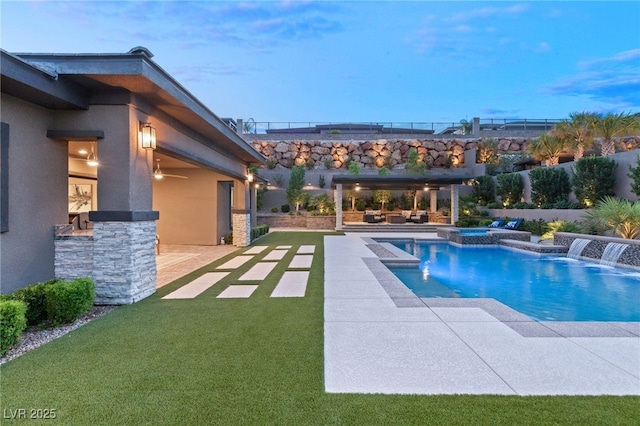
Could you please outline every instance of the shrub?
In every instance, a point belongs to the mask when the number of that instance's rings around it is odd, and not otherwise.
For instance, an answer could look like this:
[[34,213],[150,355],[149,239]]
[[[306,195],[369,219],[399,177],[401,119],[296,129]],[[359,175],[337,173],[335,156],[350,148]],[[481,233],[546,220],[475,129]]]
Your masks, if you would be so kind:
[[279,211],[277,207],[276,208],[275,206],[271,208],[271,212],[273,213],[277,213]]
[[580,233],[582,230],[580,225],[576,222],[570,222],[562,220],[555,220],[548,223],[548,228],[546,232],[541,235],[541,240],[545,240],[553,238],[555,232],[561,232]]
[[486,207],[490,209],[498,209],[502,208],[501,204],[499,202],[495,201],[492,202],[488,203],[487,203]]
[[318,185],[320,188],[324,188],[326,185],[326,183],[324,175],[319,175]]
[[266,159],[266,167],[271,170],[275,168],[277,164],[277,160],[273,157],[270,157]]
[[329,195],[323,193],[310,198],[309,202],[310,208],[317,209],[320,215],[331,215],[335,214],[335,204]]
[[366,203],[364,200],[360,199],[357,199],[355,203],[356,210],[361,211],[362,211],[366,210]]
[[0,356],[4,356],[10,348],[19,342],[21,336],[27,325],[26,314],[27,308],[24,302],[17,300],[0,300]]
[[537,207],[532,203],[522,202],[518,202],[513,205],[513,208],[518,209],[534,209]]
[[484,218],[486,219],[480,219],[479,222],[479,226],[484,227],[486,227],[492,223],[493,223],[494,219],[488,218]]
[[408,154],[408,158],[405,164],[405,167],[408,174],[425,174],[427,166],[426,166],[425,162],[419,159],[419,155],[415,147],[411,147]]
[[474,179],[472,185],[472,194],[478,204],[484,205],[495,200],[495,185],[492,177],[488,175],[479,176]]
[[331,169],[333,165],[333,159],[329,156],[325,156],[323,160],[324,165],[326,169]]
[[617,164],[614,160],[604,157],[600,157],[590,156],[579,159],[571,170],[573,191],[580,204],[585,207],[592,207],[599,200],[607,196],[611,196],[615,195],[615,187],[616,181],[615,172]]
[[592,223],[599,223],[615,233],[622,238],[633,239],[640,237],[640,201],[632,202],[628,200],[611,197],[604,197],[602,200],[598,201],[595,207],[586,213]]
[[73,321],[82,315],[90,311],[95,300],[95,287],[93,281],[89,278],[79,278],[72,281],[60,281],[49,287],[46,293],[46,306],[48,319],[54,323],[68,323]]
[[538,219],[536,220],[525,220],[521,226],[521,230],[529,232],[534,235],[540,236],[546,233],[549,229],[547,222],[543,219]]
[[529,176],[531,184],[531,194],[532,202],[537,206],[541,206],[545,204],[553,204],[558,202],[567,200],[571,190],[569,177],[566,171],[561,168],[538,168],[530,171]]
[[283,204],[281,207],[281,212],[286,213],[290,212],[290,206],[287,204]]
[[361,173],[361,168],[360,163],[354,161],[350,161],[349,164],[348,169],[348,173],[351,175],[357,175]]
[[631,189],[636,195],[640,197],[640,155],[637,160],[636,167],[629,166],[629,171],[628,177],[632,180],[631,185]]
[[308,158],[305,163],[305,167],[309,170],[310,170],[314,169],[315,165],[315,161],[313,159],[309,158]]
[[519,202],[522,197],[524,186],[524,182],[522,176],[517,173],[510,173],[498,175],[497,180],[498,180],[497,193],[500,196],[505,207]]
[[233,232],[230,232],[226,235],[225,240],[226,244],[229,245],[233,244]]
[[46,295],[49,288],[59,282],[59,280],[55,279],[46,282],[34,284],[16,291],[9,295],[8,298],[24,302],[26,306],[26,317],[28,325],[36,325],[47,321]]
[[463,218],[456,222],[455,226],[458,227],[464,228],[469,227],[478,227],[480,223],[480,220],[473,218]]

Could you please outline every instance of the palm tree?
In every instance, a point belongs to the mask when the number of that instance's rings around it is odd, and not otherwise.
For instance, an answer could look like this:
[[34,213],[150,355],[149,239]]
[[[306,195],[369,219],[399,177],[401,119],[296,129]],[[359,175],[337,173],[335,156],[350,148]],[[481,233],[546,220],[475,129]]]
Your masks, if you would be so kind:
[[567,143],[565,139],[549,134],[544,134],[536,139],[532,140],[528,148],[531,155],[537,160],[546,160],[548,165],[552,166],[559,164],[559,155],[566,149]]
[[574,112],[569,115],[569,119],[562,120],[559,124],[555,126],[551,133],[559,137],[567,140],[569,145],[574,150],[574,160],[576,161],[584,156],[584,151],[593,145],[594,140],[591,123],[597,118],[597,113],[581,112],[582,113]]
[[613,113],[609,113],[603,116],[598,114],[591,121],[591,127],[594,135],[602,138],[601,147],[601,156],[611,155],[615,153],[615,143],[614,138],[622,136],[627,136],[632,135],[640,129],[640,119],[635,115],[622,113],[618,114]]

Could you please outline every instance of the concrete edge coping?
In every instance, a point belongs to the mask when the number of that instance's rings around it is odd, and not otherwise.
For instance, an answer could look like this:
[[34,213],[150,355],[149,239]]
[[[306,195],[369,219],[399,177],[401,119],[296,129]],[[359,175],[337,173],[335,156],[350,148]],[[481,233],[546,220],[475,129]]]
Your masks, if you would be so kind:
[[563,245],[545,244],[517,240],[505,239],[501,239],[498,244],[514,248],[520,248],[528,251],[532,251],[542,253],[554,253],[558,254],[567,252],[569,248]]

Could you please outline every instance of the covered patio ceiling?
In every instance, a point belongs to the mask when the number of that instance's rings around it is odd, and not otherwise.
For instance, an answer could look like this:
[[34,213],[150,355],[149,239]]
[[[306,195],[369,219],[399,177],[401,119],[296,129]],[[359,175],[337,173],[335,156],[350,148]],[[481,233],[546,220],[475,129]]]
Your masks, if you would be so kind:
[[431,172],[426,175],[365,175],[353,175],[349,174],[335,175],[332,178],[332,189],[340,184],[346,189],[352,189],[356,187],[363,189],[386,189],[390,190],[411,189],[422,189],[426,187],[433,189],[443,186],[456,185],[463,184],[474,178],[470,170],[466,170],[458,169],[453,173],[448,171],[438,172]]

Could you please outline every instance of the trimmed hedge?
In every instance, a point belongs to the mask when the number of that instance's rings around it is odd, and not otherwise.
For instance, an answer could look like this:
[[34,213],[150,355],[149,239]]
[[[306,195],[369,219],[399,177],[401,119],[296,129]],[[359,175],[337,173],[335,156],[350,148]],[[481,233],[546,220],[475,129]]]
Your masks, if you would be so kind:
[[258,225],[255,227],[251,228],[251,241],[252,241],[262,236],[267,234],[269,231],[269,225],[267,224],[261,224],[263,225]]
[[51,286],[46,293],[46,307],[48,319],[55,323],[68,323],[73,321],[82,315],[91,311],[95,297],[95,288],[92,280],[88,278],[79,278],[72,281],[61,281]]
[[26,306],[26,319],[29,326],[39,324],[45,322],[48,318],[46,304],[46,294],[49,288],[56,284],[60,280],[54,279],[52,280],[41,283],[34,284],[16,291],[7,296],[8,299],[16,300],[24,302]]
[[26,314],[27,308],[24,302],[17,300],[0,300],[0,356],[4,356],[12,346],[18,343],[23,332],[27,326]]

